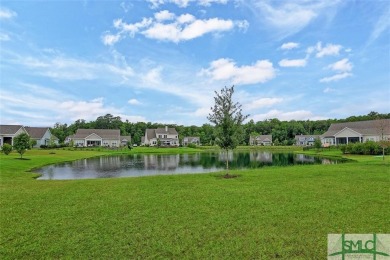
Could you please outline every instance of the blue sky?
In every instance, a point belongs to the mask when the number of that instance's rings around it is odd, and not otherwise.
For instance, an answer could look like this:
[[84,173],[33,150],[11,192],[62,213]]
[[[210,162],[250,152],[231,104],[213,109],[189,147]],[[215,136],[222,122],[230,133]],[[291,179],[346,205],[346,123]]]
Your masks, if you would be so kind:
[[355,1],[329,0],[323,1],[177,0],[121,1],[4,1],[0,2],[0,120],[2,124],[20,124],[32,126],[51,126],[56,122],[71,123],[78,119],[95,120],[98,116],[110,113],[133,122],[141,121],[193,125],[207,123],[207,116],[213,103],[214,91],[235,84],[235,100],[242,104],[244,112],[256,121],[274,118],[282,120],[314,120],[366,114],[372,111],[390,113],[390,1]]

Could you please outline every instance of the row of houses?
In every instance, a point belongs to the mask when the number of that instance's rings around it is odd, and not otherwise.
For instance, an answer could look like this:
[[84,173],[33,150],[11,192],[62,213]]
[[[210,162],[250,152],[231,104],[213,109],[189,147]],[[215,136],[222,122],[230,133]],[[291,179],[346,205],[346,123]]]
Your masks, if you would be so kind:
[[[390,140],[390,119],[383,119],[379,120],[361,121],[356,122],[336,123],[332,124],[324,134],[320,135],[295,135],[295,144],[299,146],[313,146],[316,139],[321,139],[322,146],[326,147],[334,145],[338,145],[358,142],[363,143],[369,141],[373,141]],[[249,142],[250,145],[272,145],[272,135],[259,135],[257,136],[251,136]]]
[[[390,140],[390,119],[377,120],[353,122],[331,124],[327,132],[321,135],[299,135],[295,136],[296,145],[301,146],[309,146],[313,145],[316,139],[320,139],[323,146],[327,146],[370,141]],[[131,140],[131,136],[121,136],[119,129],[78,129],[74,135],[69,136],[65,139],[65,143],[71,143],[75,146],[85,147],[94,146],[117,147],[127,145]],[[33,139],[37,141],[36,147],[43,145],[48,145],[51,141],[58,145],[58,138],[52,135],[49,127],[26,127],[19,125],[0,125],[0,147],[5,143],[13,144],[13,138],[22,133],[27,133]],[[150,129],[146,129],[145,134],[142,138],[141,145],[152,146],[160,146],[177,147],[180,145],[178,133],[175,128],[170,128],[166,126],[165,128]],[[272,135],[259,135],[257,136],[250,136],[249,145],[260,145],[267,146],[272,145]],[[184,137],[182,141],[183,146],[190,144],[200,145],[200,137]]]

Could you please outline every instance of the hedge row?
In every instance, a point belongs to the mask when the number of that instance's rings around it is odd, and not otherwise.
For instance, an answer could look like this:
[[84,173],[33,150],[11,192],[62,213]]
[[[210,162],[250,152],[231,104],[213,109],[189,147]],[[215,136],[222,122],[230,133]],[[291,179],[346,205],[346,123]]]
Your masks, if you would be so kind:
[[[352,154],[371,155],[380,155],[383,153],[383,149],[381,144],[376,142],[370,141],[363,143],[352,143],[345,145],[340,146],[341,151],[345,154]],[[387,144],[383,146],[387,147],[385,149],[385,154],[388,155],[390,154],[390,149]]]

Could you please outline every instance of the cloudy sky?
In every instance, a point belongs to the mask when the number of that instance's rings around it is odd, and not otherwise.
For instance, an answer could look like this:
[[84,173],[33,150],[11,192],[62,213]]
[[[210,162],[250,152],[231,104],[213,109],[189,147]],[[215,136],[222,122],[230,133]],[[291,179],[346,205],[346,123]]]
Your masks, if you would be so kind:
[[243,104],[244,112],[256,121],[273,118],[284,120],[296,120],[338,118],[366,114],[371,111],[390,113],[390,4],[388,0],[326,0],[322,1],[210,0],[54,1],[12,1],[2,0],[0,6],[0,123],[36,126],[51,126],[56,122],[71,123],[78,119],[93,120],[98,116],[110,113],[133,122],[144,121],[190,125],[207,123],[207,116],[213,103],[214,91],[235,84],[235,100]]

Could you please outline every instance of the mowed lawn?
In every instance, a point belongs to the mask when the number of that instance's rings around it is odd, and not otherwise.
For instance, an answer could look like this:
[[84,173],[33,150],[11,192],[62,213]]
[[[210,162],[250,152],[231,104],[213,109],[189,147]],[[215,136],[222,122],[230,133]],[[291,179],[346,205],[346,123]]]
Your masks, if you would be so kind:
[[327,235],[331,233],[390,233],[390,209],[389,205],[390,191],[390,159],[370,156],[353,156],[358,161],[344,164],[282,167],[267,167],[254,170],[235,171],[239,178],[225,179],[218,177],[221,173],[190,175],[176,175],[130,178],[53,181],[42,181],[32,178],[37,175],[26,171],[46,164],[105,154],[97,151],[53,151],[27,151],[25,155],[29,160],[17,160],[18,154],[0,155],[1,199],[1,226],[0,259],[11,259],[66,258],[73,259],[152,259],[314,259],[325,259],[327,252]]

